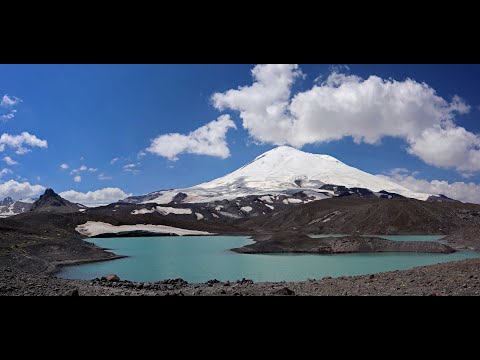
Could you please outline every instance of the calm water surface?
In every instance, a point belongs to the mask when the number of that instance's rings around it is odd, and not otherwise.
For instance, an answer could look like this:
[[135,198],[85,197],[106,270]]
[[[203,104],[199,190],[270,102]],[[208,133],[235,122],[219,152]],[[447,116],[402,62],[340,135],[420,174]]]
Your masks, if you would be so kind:
[[111,249],[117,254],[126,255],[131,257],[111,261],[85,264],[63,268],[57,276],[66,278],[83,279],[90,279],[114,273],[125,279],[135,281],[156,281],[172,278],[182,278],[190,282],[204,282],[214,278],[225,281],[246,278],[256,281],[299,281],[311,278],[321,278],[327,276],[336,277],[344,275],[356,275],[403,269],[449,261],[480,257],[479,253],[463,251],[452,254],[416,254],[394,253],[328,255],[293,254],[238,254],[228,250],[246,245],[253,242],[247,237],[241,236],[185,236],[183,237],[151,237],[87,239],[99,246]]

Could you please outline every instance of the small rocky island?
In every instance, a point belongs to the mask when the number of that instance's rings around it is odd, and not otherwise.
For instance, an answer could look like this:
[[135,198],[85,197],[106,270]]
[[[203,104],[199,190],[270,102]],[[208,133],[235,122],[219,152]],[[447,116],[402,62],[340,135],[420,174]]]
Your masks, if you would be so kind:
[[403,252],[426,253],[443,253],[447,254],[455,252],[456,250],[447,245],[436,242],[418,241],[394,241],[383,239],[376,237],[354,236],[314,238],[307,235],[290,233],[255,236],[253,238],[256,242],[240,248],[231,249],[238,253],[250,254],[271,253],[302,253],[325,254],[363,253],[384,252]]

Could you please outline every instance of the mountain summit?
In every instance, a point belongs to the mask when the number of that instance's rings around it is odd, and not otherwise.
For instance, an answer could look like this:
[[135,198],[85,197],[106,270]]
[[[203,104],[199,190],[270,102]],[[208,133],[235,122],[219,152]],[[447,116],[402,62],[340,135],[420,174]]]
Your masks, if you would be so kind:
[[78,212],[80,208],[77,204],[72,203],[67,200],[63,199],[60,195],[56,194],[53,190],[49,188],[45,192],[39,199],[34,202],[32,207],[30,211],[54,212],[61,213],[65,213]]
[[125,199],[125,201],[137,203],[155,202],[159,204],[168,204],[181,192],[183,196],[183,203],[208,202],[225,199],[229,200],[252,195],[289,195],[301,192],[318,200],[337,195],[337,187],[350,189],[355,188],[367,189],[374,193],[386,192],[426,201],[431,194],[427,194],[414,192],[400,185],[350,166],[331,156],[309,153],[287,146],[281,146],[264,153],[237,170],[220,178],[188,188],[156,192],[143,196]]
[[405,196],[426,200],[429,195],[415,193],[399,185],[347,165],[332,156],[308,153],[288,146],[282,146],[266,152],[256,158],[251,162],[237,170],[221,178],[193,187],[205,189],[228,189],[233,190],[243,188],[267,190],[283,190],[289,188],[318,188],[325,184],[340,185],[349,188],[365,188],[375,192],[383,190]]

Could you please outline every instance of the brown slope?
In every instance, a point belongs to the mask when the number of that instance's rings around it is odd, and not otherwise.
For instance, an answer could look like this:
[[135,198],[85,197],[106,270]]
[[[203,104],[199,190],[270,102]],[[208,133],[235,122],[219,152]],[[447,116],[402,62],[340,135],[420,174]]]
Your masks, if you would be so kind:
[[435,203],[409,199],[358,198],[359,197],[333,198],[296,206],[280,212],[247,220],[241,226],[247,229],[260,229],[270,231],[295,231],[340,234],[352,234],[356,233],[369,234],[449,234],[465,226],[480,225],[480,205],[457,203]]

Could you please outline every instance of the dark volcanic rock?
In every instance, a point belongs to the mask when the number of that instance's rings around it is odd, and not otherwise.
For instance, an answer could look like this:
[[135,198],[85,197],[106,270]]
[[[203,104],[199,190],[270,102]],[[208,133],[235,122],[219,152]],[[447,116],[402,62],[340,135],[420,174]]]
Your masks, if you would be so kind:
[[66,213],[79,212],[80,206],[62,198],[51,189],[49,187],[45,192],[38,200],[34,202],[32,207],[30,211],[41,212],[45,212]]
[[273,291],[272,294],[273,295],[290,296],[295,295],[295,292],[292,290],[286,287],[283,287],[283,288]]
[[442,194],[438,194],[440,195],[433,195],[428,197],[426,201],[429,202],[453,202],[460,203],[460,201],[452,199]]
[[64,292],[63,296],[79,296],[79,292],[78,289],[74,289],[72,290],[68,290]]
[[378,192],[382,195],[378,196],[381,198],[390,199],[394,199],[405,198],[404,196],[394,193],[389,192],[384,190],[382,190]]
[[171,203],[176,204],[182,203],[184,199],[188,198],[187,197],[187,194],[180,192],[174,196],[171,202]]
[[110,274],[105,276],[106,280],[110,282],[119,282],[120,280],[120,278],[115,274]]

